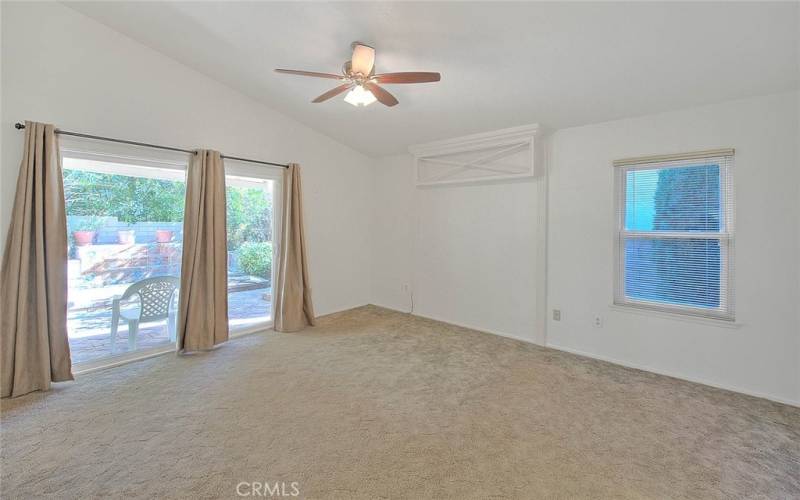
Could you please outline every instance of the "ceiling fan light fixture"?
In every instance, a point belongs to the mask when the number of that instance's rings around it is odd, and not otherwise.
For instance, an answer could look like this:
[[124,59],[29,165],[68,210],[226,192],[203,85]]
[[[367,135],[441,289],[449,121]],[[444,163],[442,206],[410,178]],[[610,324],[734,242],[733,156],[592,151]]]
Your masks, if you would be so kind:
[[359,42],[353,42],[352,46],[353,51],[351,59],[351,71],[355,74],[359,74],[365,77],[369,76],[372,72],[375,56],[375,49]]
[[377,101],[373,93],[366,89],[361,85],[356,85],[344,98],[345,101],[354,106],[367,106]]

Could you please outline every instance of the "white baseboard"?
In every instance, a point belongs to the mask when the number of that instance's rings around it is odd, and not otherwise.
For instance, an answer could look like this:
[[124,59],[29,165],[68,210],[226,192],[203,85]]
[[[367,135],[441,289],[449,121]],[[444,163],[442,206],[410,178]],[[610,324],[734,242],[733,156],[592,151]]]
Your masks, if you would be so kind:
[[370,305],[378,307],[400,313],[407,314],[414,314],[410,311],[406,310],[397,308],[397,307],[387,305],[375,302],[373,302],[368,305]]
[[787,399],[768,394],[761,393],[728,385],[711,382],[706,380],[677,373],[628,362],[608,357],[553,344],[548,344],[546,347],[557,350],[622,366],[682,380],[742,394],[796,407],[800,407],[800,401]]
[[[597,360],[617,365],[640,370],[686,381],[742,394],[800,408],[800,401],[788,399],[713,382],[680,374],[620,360],[549,343],[543,346],[530,339],[516,335],[455,322],[443,318],[411,313],[415,316],[469,329],[516,340]],[[409,315],[408,311],[402,311],[378,304],[374,305]]]
[[411,313],[413,316],[436,321],[460,327],[507,338],[545,347],[545,346],[536,342],[532,339],[509,333],[496,330],[490,330],[485,328],[458,322],[443,318],[415,313]]
[[317,319],[327,316],[362,307],[372,304],[368,302],[366,303],[352,305],[337,309],[333,310],[323,311],[315,311],[316,316],[314,317]]

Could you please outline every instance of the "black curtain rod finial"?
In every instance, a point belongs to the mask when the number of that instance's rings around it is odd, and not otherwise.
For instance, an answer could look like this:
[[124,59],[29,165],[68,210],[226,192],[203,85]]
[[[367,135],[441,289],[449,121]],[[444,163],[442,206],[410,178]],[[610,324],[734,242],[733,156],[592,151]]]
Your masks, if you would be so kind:
[[[57,128],[54,133],[72,136],[100,140],[111,142],[126,144],[180,152],[191,154],[198,154],[193,150],[188,150],[184,149],[139,142],[117,139],[74,132],[63,131]],[[223,159],[227,158],[229,159],[252,163],[288,168],[289,164],[283,164],[257,160],[221,155]],[[14,125],[17,130],[25,129],[25,125],[18,122]]]

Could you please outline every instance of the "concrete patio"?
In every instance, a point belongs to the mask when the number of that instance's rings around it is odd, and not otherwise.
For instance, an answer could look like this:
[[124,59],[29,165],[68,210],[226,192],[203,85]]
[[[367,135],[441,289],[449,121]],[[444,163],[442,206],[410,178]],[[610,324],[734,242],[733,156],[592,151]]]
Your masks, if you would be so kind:
[[[113,346],[111,339],[112,313],[112,300],[123,295],[130,286],[147,278],[162,276],[180,276],[182,242],[176,240],[164,243],[155,242],[142,231],[137,231],[137,238],[148,240],[140,243],[117,244],[105,241],[111,237],[98,236],[99,244],[74,247],[68,267],[69,282],[68,297],[68,333],[73,365],[128,354],[132,351],[145,351],[174,345],[174,332],[168,332],[167,320],[140,324],[133,349],[129,346],[128,327],[124,319],[119,320],[116,340]],[[271,287],[270,280],[242,272],[235,263],[235,258],[230,258],[228,274],[229,322],[231,334],[271,320]],[[138,317],[138,300],[127,304],[123,303],[123,309],[134,309]],[[177,296],[173,295],[171,308],[176,314]],[[152,227],[168,227],[163,223],[152,223]]]
[[[68,326],[70,350],[73,364],[95,361],[106,357],[123,355],[129,353],[127,324],[123,321],[120,322],[116,344],[112,353],[110,333],[111,323],[111,306],[102,303],[99,307],[74,309],[68,310]],[[264,282],[257,288],[246,288],[229,293],[229,317],[230,333],[235,333],[271,319],[271,288]],[[147,323],[140,326],[136,339],[136,352],[171,345],[167,328],[167,321],[163,320],[159,322]]]

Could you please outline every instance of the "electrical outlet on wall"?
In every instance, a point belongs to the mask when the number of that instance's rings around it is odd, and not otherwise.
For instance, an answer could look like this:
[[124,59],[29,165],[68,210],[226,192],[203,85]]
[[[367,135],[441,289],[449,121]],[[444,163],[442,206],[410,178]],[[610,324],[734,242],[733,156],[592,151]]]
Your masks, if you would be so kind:
[[561,310],[559,309],[553,309],[553,311],[552,316],[554,321],[561,321]]
[[598,315],[597,314],[594,318],[593,324],[595,328],[602,328],[603,324],[603,320],[602,316]]

